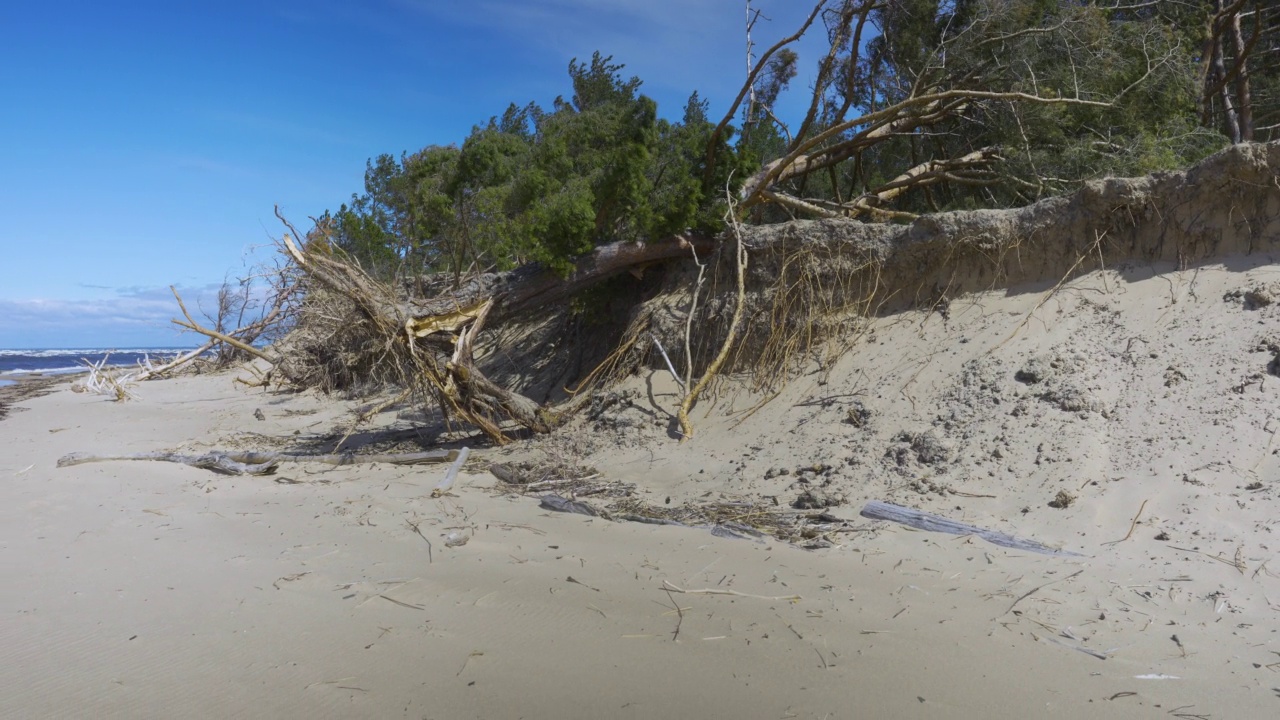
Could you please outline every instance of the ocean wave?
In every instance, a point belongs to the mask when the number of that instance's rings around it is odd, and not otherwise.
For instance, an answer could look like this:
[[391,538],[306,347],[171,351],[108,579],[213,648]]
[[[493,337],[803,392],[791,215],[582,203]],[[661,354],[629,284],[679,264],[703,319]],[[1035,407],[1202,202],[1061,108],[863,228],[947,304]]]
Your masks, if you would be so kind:
[[89,369],[83,366],[73,366],[35,369],[17,369],[0,371],[0,377],[9,376],[17,376],[33,374],[50,375],[71,374],[83,372],[87,372]]
[[166,347],[156,347],[154,348],[85,348],[63,349],[0,349],[0,357],[22,356],[36,358],[43,358],[67,356],[100,355],[110,354],[115,355],[142,355],[146,354],[157,355],[173,355],[191,351],[196,348]]

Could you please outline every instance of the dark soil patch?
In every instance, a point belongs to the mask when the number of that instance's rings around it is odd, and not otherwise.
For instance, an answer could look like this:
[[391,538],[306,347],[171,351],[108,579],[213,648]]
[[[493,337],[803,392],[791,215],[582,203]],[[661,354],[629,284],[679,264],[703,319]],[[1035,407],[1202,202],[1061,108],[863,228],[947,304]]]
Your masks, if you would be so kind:
[[69,381],[72,376],[48,376],[38,375],[27,378],[19,379],[13,384],[0,386],[0,420],[7,418],[10,413],[23,410],[23,408],[12,408],[14,404],[33,398],[47,395],[53,392],[56,386]]

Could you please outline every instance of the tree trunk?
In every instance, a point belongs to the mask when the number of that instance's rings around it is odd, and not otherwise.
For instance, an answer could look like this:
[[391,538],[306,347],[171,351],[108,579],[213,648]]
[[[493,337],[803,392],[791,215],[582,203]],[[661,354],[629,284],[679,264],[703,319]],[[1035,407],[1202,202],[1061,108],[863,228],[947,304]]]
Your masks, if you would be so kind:
[[[1224,132],[1231,140],[1233,144],[1241,143],[1241,132],[1238,118],[1227,79],[1227,72],[1224,59],[1224,50],[1221,32],[1215,32],[1212,58],[1214,85],[1218,87],[1218,91],[1223,107]],[[1222,0],[1219,0],[1218,5],[1221,11]]]
[[498,320],[541,307],[569,297],[608,278],[624,272],[640,272],[645,267],[659,262],[684,257],[692,258],[694,249],[700,256],[709,253],[715,246],[714,238],[690,234],[644,243],[618,243],[602,246],[578,261],[574,270],[566,277],[539,265],[526,266],[509,272],[482,274],[466,281],[457,288],[431,298],[410,301],[404,312],[407,317],[421,319],[453,313],[459,308],[473,307],[491,298],[495,301],[489,318]]
[[[1231,33],[1235,54],[1236,63],[1238,67],[1235,82],[1239,130],[1241,141],[1253,141],[1253,117],[1248,64],[1251,47],[1245,41],[1242,33],[1240,13],[1236,12],[1231,18]],[[1255,18],[1255,22],[1260,22],[1262,18]]]

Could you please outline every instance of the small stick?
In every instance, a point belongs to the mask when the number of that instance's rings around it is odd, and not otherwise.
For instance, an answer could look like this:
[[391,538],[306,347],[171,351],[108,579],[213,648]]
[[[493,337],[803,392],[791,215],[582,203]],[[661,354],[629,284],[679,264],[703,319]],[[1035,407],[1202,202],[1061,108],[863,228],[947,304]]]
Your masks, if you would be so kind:
[[460,676],[467,667],[471,658],[480,657],[484,655],[484,653],[480,651],[472,651],[468,656],[459,670],[454,677]]
[[1103,546],[1117,544],[1126,541],[1131,537],[1148,500],[1144,500],[1141,505],[1137,513],[1133,518],[1128,533],[1124,537],[1119,540],[1103,543]]
[[947,488],[947,493],[957,496],[973,498],[996,498],[997,496],[989,494],[982,494],[970,493],[956,490],[951,488]]
[[420,610],[424,610],[425,608],[421,606],[408,603],[394,599],[384,594],[380,594],[376,596],[393,603],[410,609]]
[[676,372],[673,364],[658,338],[656,334],[650,333],[651,339],[666,362],[668,369],[674,379],[683,393],[685,390],[685,383]]
[[567,576],[566,581],[568,582],[580,585],[588,589],[596,592],[600,592],[599,589],[586,584],[578,580],[571,576]]
[[1196,550],[1169,545],[1170,548],[1184,552],[1198,554],[1210,559],[1223,563],[1239,570],[1239,565],[1235,561],[1226,559],[1220,555],[1212,555]]
[[1066,577],[1043,584],[1032,589],[1016,599],[1000,617],[1010,612],[1020,602],[1036,592],[1052,584],[1070,579],[1082,573],[1083,569],[1077,571]]
[[[673,641],[677,640],[682,625],[683,617],[682,607],[678,604],[671,595],[671,591],[666,587],[663,588],[667,594],[678,615],[677,625],[673,632]],[[664,586],[667,585],[664,581]]]
[[1039,636],[1032,635],[1038,639],[1042,639],[1064,647],[1078,651],[1104,661],[1110,656],[1106,653],[1096,651],[1082,646],[1065,643],[1051,637],[1040,638]]
[[668,591],[689,594],[725,595],[765,600],[786,600],[794,602],[804,599],[800,595],[780,596],[764,596],[744,593],[732,590],[711,588],[703,589],[684,589],[664,580],[663,583],[663,589]]
[[433,564],[433,549],[430,541],[420,530],[419,523],[415,523],[411,521],[406,521],[409,526],[427,543],[429,559],[429,564]]

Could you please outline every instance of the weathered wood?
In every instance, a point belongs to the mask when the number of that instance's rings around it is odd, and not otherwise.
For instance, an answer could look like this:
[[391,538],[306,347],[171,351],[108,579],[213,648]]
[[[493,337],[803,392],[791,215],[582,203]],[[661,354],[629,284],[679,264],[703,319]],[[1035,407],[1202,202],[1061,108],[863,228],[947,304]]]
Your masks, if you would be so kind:
[[497,321],[515,314],[547,306],[621,273],[637,269],[649,264],[679,258],[692,258],[694,249],[701,257],[715,248],[715,240],[701,235],[680,235],[644,243],[620,242],[601,246],[577,261],[573,271],[566,277],[537,263],[502,273],[487,273],[468,279],[456,289],[445,291],[431,298],[412,300],[402,311],[403,315],[420,324],[433,317],[449,317],[464,309],[474,308],[489,299],[494,301],[490,319]]
[[470,447],[463,447],[457,454],[456,458],[444,477],[433,490],[431,494],[432,498],[437,498],[448,492],[451,488],[460,470],[465,463],[469,456],[471,451]]
[[435,450],[417,453],[356,455],[350,454],[334,454],[314,455],[249,451],[210,452],[200,455],[189,455],[165,451],[139,453],[113,456],[102,456],[85,453],[72,453],[58,459],[57,467],[65,467],[94,462],[142,460],[173,462],[232,475],[250,474],[257,475],[272,474],[281,462],[315,462],[338,466],[360,463],[384,463],[406,465],[447,462],[455,459],[460,453],[456,450]]
[[540,498],[540,507],[552,511],[586,515],[593,517],[601,517],[607,519],[612,519],[606,511],[602,511],[587,503],[564,498],[558,495],[550,494]]
[[916,529],[958,535],[975,535],[993,544],[1013,549],[1058,556],[1081,556],[1077,553],[1054,548],[1032,541],[1020,539],[1003,533],[952,520],[933,514],[879,501],[870,501],[859,514],[869,519],[882,520],[903,524]]
[[475,426],[500,445],[510,441],[500,426],[509,419],[536,433],[548,433],[556,423],[557,417],[532,399],[492,383],[472,362],[471,348],[487,317],[500,318],[548,307],[617,274],[628,271],[638,273],[651,264],[694,255],[694,251],[710,252],[716,240],[700,235],[684,234],[644,243],[622,242],[601,246],[578,260],[568,277],[539,263],[504,273],[486,273],[469,278],[458,287],[416,288],[414,294],[433,293],[430,298],[405,298],[401,292],[377,282],[351,261],[301,249],[289,233],[282,238],[285,249],[312,281],[350,300],[388,345],[406,342],[411,354],[415,352],[415,341],[446,341],[446,347],[452,346],[451,359],[444,362],[430,354],[417,354],[420,364],[415,374],[427,377],[423,385],[436,395],[447,414],[455,414]]

